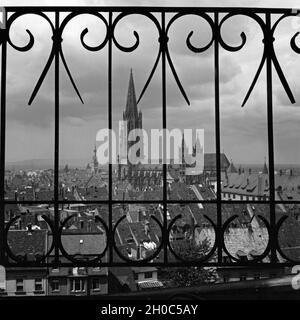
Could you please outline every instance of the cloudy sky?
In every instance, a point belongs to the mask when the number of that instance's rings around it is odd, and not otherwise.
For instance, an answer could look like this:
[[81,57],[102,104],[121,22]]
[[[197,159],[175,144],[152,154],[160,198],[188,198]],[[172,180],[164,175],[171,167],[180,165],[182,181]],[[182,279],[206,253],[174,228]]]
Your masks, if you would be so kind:
[[[53,159],[54,123],[54,86],[53,67],[49,72],[32,105],[28,106],[28,101],[37,80],[48,58],[51,48],[51,34],[49,26],[45,20],[31,15],[15,20],[9,35],[15,45],[25,45],[29,37],[24,29],[29,29],[35,37],[34,47],[29,52],[17,52],[12,47],[8,47],[7,106],[7,153],[6,157],[9,162],[27,159]],[[240,33],[245,31],[247,42],[243,49],[235,53],[229,53],[222,49],[220,53],[221,127],[221,148],[235,163],[262,163],[268,154],[267,139],[265,68],[254,90],[245,107],[240,107],[257,69],[262,53],[262,33],[258,26],[246,17],[234,17],[224,25],[222,34],[227,43],[234,45],[240,44]],[[107,46],[100,51],[94,52],[87,51],[80,43],[80,34],[87,26],[90,31],[86,36],[86,42],[91,45],[98,45],[103,39],[105,30],[102,22],[94,17],[84,15],[71,21],[64,31],[63,50],[69,67],[85,103],[80,103],[61,63],[60,72],[60,108],[61,112],[60,133],[61,142],[60,153],[62,159],[80,159],[87,162],[91,157],[97,131],[107,126]],[[190,31],[194,31],[192,41],[195,46],[206,45],[209,41],[212,33],[204,19],[185,17],[176,21],[170,29],[169,38],[170,53],[179,77],[191,102],[189,107],[180,93],[169,67],[167,72],[167,122],[169,128],[205,128],[205,152],[215,152],[214,121],[214,87],[213,50],[209,50],[204,53],[193,53],[186,47],[185,40]],[[296,99],[296,104],[291,105],[274,71],[273,70],[274,105],[275,159],[277,163],[300,163],[299,129],[300,111],[299,68],[300,56],[292,51],[289,44],[292,37],[300,28],[300,18],[288,18],[280,24],[275,34],[275,49],[280,63]],[[137,96],[139,95],[154,63],[158,51],[157,32],[152,22],[144,17],[135,15],[124,19],[119,24],[116,35],[120,44],[129,46],[134,43],[133,30],[137,31],[140,37],[140,46],[132,53],[123,53],[113,46],[113,119],[115,129],[125,107],[129,75],[131,67],[133,71]],[[159,64],[154,76],[139,106],[143,113],[144,128],[161,128],[161,64]],[[4,5],[123,5],[212,6],[212,1],[60,1],[0,1]],[[244,6],[297,8],[298,1],[248,1],[214,1],[213,6]],[[167,14],[167,21],[173,16]]]

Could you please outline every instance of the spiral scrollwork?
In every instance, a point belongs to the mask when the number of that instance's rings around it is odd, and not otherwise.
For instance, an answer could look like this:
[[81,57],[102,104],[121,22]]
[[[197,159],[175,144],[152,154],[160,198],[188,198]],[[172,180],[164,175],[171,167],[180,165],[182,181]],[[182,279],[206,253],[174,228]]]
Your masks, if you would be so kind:
[[[201,13],[196,13],[192,14],[188,13],[179,13],[173,16],[170,20],[166,28],[166,35],[168,38],[168,33],[170,29],[174,22],[178,20],[179,18],[184,17],[190,15],[201,17],[203,19],[209,24],[212,30],[212,35],[211,39],[208,44],[202,47],[197,47],[192,44],[191,39],[194,32],[192,30],[188,35],[186,40],[186,44],[189,49],[193,52],[197,53],[201,53],[209,49],[212,45],[214,41],[214,35],[213,31],[215,30],[214,26],[214,22],[212,20],[209,15],[199,12]],[[181,93],[188,105],[190,105],[190,102],[186,93],[182,85],[177,73],[170,54],[167,44],[166,45],[166,57],[177,85]]]

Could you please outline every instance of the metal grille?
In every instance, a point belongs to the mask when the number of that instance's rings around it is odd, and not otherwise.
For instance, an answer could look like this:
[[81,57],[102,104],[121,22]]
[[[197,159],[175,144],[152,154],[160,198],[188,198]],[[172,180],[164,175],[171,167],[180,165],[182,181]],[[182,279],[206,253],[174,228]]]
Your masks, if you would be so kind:
[[[0,243],[0,264],[7,266],[100,266],[120,266],[124,265],[139,266],[147,265],[162,266],[202,265],[207,266],[227,266],[231,265],[265,267],[267,263],[269,266],[290,265],[296,262],[286,257],[286,262],[278,262],[277,252],[284,255],[278,244],[278,233],[285,218],[276,221],[275,208],[277,202],[275,199],[273,121],[272,78],[275,70],[291,103],[295,102],[293,94],[277,59],[274,47],[274,33],[280,22],[286,18],[298,14],[288,9],[223,8],[207,8],[112,7],[6,7],[4,11],[4,28],[0,30],[0,40],[2,56],[1,77],[1,155],[0,184],[1,188]],[[178,76],[168,47],[169,29],[176,20],[185,16],[197,16],[207,21],[211,28],[212,36],[209,43],[203,47],[195,47],[191,41],[191,33],[185,43],[192,52],[201,53],[213,47],[214,55],[214,75],[216,151],[217,195],[216,199],[202,202],[216,204],[217,216],[216,222],[211,221],[216,235],[215,243],[210,253],[205,257],[197,261],[187,261],[181,260],[170,262],[168,258],[168,252],[173,251],[169,241],[170,225],[167,221],[167,205],[174,203],[192,203],[188,200],[176,201],[169,200],[167,196],[167,165],[163,164],[163,199],[159,201],[149,201],[148,203],[163,205],[163,222],[156,221],[161,229],[162,240],[154,256],[163,253],[163,261],[152,262],[153,256],[142,261],[131,261],[127,259],[115,261],[114,254],[117,250],[114,236],[118,222],[114,223],[112,213],[114,204],[122,204],[122,201],[112,199],[112,164],[109,165],[109,197],[107,201],[89,201],[94,204],[107,204],[109,210],[108,221],[101,221],[105,229],[107,237],[107,245],[102,253],[90,262],[76,261],[65,252],[61,241],[62,227],[59,218],[59,206],[63,204],[76,203],[76,201],[59,200],[59,113],[60,109],[59,74],[60,68],[64,68],[77,95],[82,100],[80,93],[74,81],[64,56],[62,45],[64,29],[72,19],[83,14],[88,14],[99,18],[106,27],[106,36],[102,43],[93,47],[86,44],[84,37],[88,31],[84,29],[81,34],[81,44],[86,50],[93,51],[107,50],[108,54],[107,66],[108,110],[108,128],[112,129],[112,83],[113,51],[133,52],[139,45],[139,35],[134,31],[135,43],[129,47],[122,46],[115,37],[116,26],[123,18],[136,14],[141,15],[150,20],[158,31],[159,50],[150,74],[139,99],[141,99],[157,69],[161,67],[162,119],[162,128],[167,128],[167,96],[166,92],[167,74],[166,69],[170,66],[171,73],[181,93],[189,105],[189,100]],[[10,39],[9,31],[15,20],[27,14],[37,15],[48,21],[52,31],[52,47],[50,55],[30,98],[29,105],[33,102],[51,66],[54,66],[55,141],[54,154],[54,200],[42,201],[54,206],[54,221],[45,218],[53,233],[53,243],[47,255],[34,262],[22,261],[11,252],[7,243],[8,230],[13,220],[6,226],[4,214],[6,204],[13,204],[19,202],[5,199],[5,162],[6,116],[7,52],[8,45],[18,51],[29,51],[34,45],[34,36],[28,29],[29,41],[25,46],[18,46]],[[232,46],[226,43],[221,32],[224,22],[238,15],[247,16],[257,23],[262,31],[263,56],[245,99],[242,104],[246,103],[264,67],[266,72],[268,143],[268,152],[270,195],[267,201],[255,201],[269,206],[270,220],[263,219],[269,234],[269,242],[264,253],[252,262],[234,259],[230,262],[223,262],[222,253],[226,248],[224,241],[224,233],[230,221],[223,221],[221,212],[223,204],[229,203],[221,198],[220,116],[220,88],[219,73],[220,69],[219,52],[220,48],[232,52],[242,49],[247,40],[245,34],[241,32],[241,43],[237,46]],[[291,50],[299,54],[300,50],[296,43],[297,32],[290,41]],[[65,255],[69,262],[60,262],[60,251]],[[270,256],[270,262],[266,263],[262,261],[265,256]],[[166,24],[166,14],[174,15]],[[54,22],[49,18],[46,13],[54,14]],[[124,201],[124,203],[141,203],[141,201]],[[32,205],[35,201],[24,201]],[[286,200],[279,203],[292,203]],[[208,260],[214,255],[213,261]],[[244,203],[242,200],[234,203]],[[63,18],[61,13],[66,13]],[[49,259],[50,254],[53,259]]]

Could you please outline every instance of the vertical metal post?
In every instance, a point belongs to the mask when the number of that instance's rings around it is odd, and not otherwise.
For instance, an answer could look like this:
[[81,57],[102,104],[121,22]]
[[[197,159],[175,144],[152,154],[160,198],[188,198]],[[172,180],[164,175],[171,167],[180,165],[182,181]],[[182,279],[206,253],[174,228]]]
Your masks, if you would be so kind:
[[113,227],[112,220],[113,222],[112,199],[112,131],[112,74],[112,13],[110,10],[109,15],[109,22],[108,26],[109,30],[108,51],[108,115],[109,137],[109,224],[108,228],[109,230],[109,234],[107,238],[109,251],[109,263],[112,264],[113,262],[113,246],[114,240]]
[[59,23],[60,25],[59,18],[59,11],[55,11],[55,33],[53,36],[55,55],[54,66],[55,94],[54,92],[55,114],[55,131],[54,154],[54,227],[55,233],[53,236],[53,241],[55,241],[55,264],[59,264],[59,250],[58,243],[59,217],[59,206],[58,202],[59,198],[59,141],[59,47],[60,45],[58,37]]
[[165,12],[162,11],[161,16],[161,25],[162,33],[160,36],[160,44],[161,44],[160,48],[162,56],[162,115],[163,137],[163,220],[163,232],[162,236],[164,255],[164,260],[163,258],[164,263],[168,263],[168,248],[167,217],[167,177],[166,154],[166,134],[165,130],[167,126],[166,119],[166,95],[167,97],[166,88],[166,51],[165,53],[167,37],[166,39],[165,16]]
[[216,237],[217,249],[218,263],[222,263],[222,243],[223,243],[221,235],[222,225],[222,214],[221,191],[221,167],[220,144],[220,101],[219,78],[219,31],[219,19],[218,12],[215,12],[214,15],[215,28],[214,53],[214,64],[215,86],[215,132],[216,154],[216,168],[217,188],[216,192],[217,200],[217,233]]
[[[5,38],[0,40],[2,40],[1,65],[1,131],[0,144],[1,142],[0,163],[1,166],[0,171],[0,191],[1,195],[0,204],[0,264],[5,266],[5,244],[6,242],[4,233],[5,227],[5,206],[4,202],[5,182],[5,141],[6,119],[6,79],[7,57],[7,33],[5,29],[1,31],[1,37]],[[3,25],[6,26],[7,22],[7,18],[6,9],[3,12]]]
[[267,111],[268,133],[268,145],[269,167],[269,187],[270,212],[271,240],[270,238],[271,252],[271,262],[275,263],[277,259],[276,254],[276,235],[275,228],[276,224],[275,207],[275,191],[274,168],[274,158],[273,123],[273,110],[272,87],[272,64],[271,55],[273,43],[273,37],[271,33],[271,18],[270,13],[266,13],[267,38],[264,39],[264,43],[266,52],[266,64],[267,98]]

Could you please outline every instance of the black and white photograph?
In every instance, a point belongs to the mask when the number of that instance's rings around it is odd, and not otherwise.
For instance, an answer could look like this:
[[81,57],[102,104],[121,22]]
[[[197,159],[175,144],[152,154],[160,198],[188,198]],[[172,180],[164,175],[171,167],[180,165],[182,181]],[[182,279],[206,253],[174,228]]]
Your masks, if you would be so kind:
[[188,0],[184,1],[116,0],[1,0],[0,6],[0,308],[14,309],[23,317],[37,316],[35,306],[51,303],[39,316],[57,312],[56,303],[72,310],[71,320],[91,302],[89,319],[170,318],[178,316],[189,319],[199,318],[205,308],[220,308],[211,301],[248,301],[300,300],[300,2],[296,0]]

